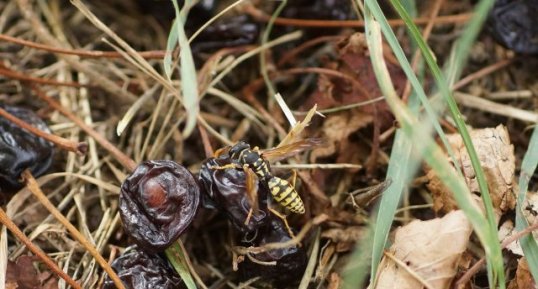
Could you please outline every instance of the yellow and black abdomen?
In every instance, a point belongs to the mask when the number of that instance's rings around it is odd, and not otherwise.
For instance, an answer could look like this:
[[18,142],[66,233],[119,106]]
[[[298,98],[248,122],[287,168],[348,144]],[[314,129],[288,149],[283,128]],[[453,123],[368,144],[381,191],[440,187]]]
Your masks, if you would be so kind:
[[269,188],[274,199],[281,205],[285,207],[294,213],[301,214],[305,213],[305,208],[302,200],[299,195],[289,182],[283,179],[273,176],[269,179],[268,184]]

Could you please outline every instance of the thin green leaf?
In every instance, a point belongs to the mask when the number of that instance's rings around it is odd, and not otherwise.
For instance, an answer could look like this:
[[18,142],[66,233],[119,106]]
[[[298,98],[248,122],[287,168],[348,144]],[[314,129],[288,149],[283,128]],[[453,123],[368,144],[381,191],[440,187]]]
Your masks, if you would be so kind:
[[[393,6],[402,19],[406,22],[407,26],[411,33],[412,38],[417,44],[436,81],[437,86],[440,90],[441,94],[447,103],[450,111],[467,150],[472,165],[476,175],[476,179],[478,184],[485,209],[490,232],[491,231],[496,231],[496,219],[491,198],[487,184],[487,181],[471,138],[465,123],[454,98],[453,97],[448,83],[440,69],[437,65],[436,61],[430,49],[422,37],[417,27],[399,0],[390,0]],[[486,244],[482,245],[490,247],[492,255],[488,256],[491,262],[488,262],[488,266],[493,265],[496,267],[488,267],[492,274],[489,275],[490,286],[495,287],[498,280],[499,286],[504,287],[504,270],[502,260],[502,255],[500,245],[497,239],[488,239]]]
[[180,11],[176,0],[172,0],[176,13],[177,18],[176,25],[178,37],[178,43],[181,48],[180,55],[180,68],[181,84],[183,100],[183,104],[185,108],[187,117],[185,127],[183,133],[183,137],[188,137],[192,132],[196,124],[199,112],[199,95],[196,70],[189,43],[184,28],[184,24],[186,20],[189,8],[193,5],[193,1],[186,1],[181,11]]
[[[418,162],[410,159],[413,142],[409,137],[404,136],[402,130],[397,130],[388,168],[387,177],[391,179],[392,183],[383,194],[382,199],[379,206],[375,224],[375,232],[373,240],[372,260],[381,260],[387,239],[394,217],[395,213],[400,202],[402,193],[406,189],[412,172],[414,173],[418,167]],[[371,276],[375,276],[379,262],[372,262]]]
[[[484,226],[486,220],[477,205],[473,200],[470,192],[462,177],[456,173],[446,159],[444,152],[440,149],[429,134],[426,133],[424,129],[425,124],[421,123],[411,113],[398,97],[391,81],[382,53],[381,37],[378,23],[373,20],[369,10],[372,1],[368,0],[366,6],[368,13],[365,13],[366,33],[368,41],[369,49],[376,78],[383,93],[387,97],[387,101],[398,120],[402,124],[402,128],[406,135],[414,141],[415,147],[414,151],[422,156],[443,182],[454,194],[454,197],[458,205],[465,213],[474,228],[477,235],[483,244],[486,252],[486,256],[494,256],[495,244],[498,246],[498,242],[492,245],[491,240],[496,238],[496,230],[492,230],[490,226]],[[501,280],[503,275],[498,275]],[[492,258],[490,260],[496,261],[496,259]],[[498,284],[502,287],[505,284]]]
[[[516,229],[520,231],[528,227],[528,223],[522,214],[523,207],[528,189],[528,185],[531,177],[536,170],[538,163],[538,127],[535,127],[532,134],[528,147],[528,149],[522,161],[521,170],[519,180],[519,189],[516,213]],[[538,280],[538,245],[532,234],[524,236],[519,240],[525,256],[529,265],[529,268],[533,276],[534,280]]]
[[342,289],[351,289],[362,288],[358,286],[361,286],[364,282],[369,272],[368,268],[370,261],[372,249],[372,245],[374,233],[374,228],[369,225],[364,236],[361,240],[358,241],[355,249],[350,257],[350,261],[347,263],[345,268],[342,274],[343,280]]
[[[432,125],[440,137],[443,143],[445,148],[449,153],[449,155],[454,155],[446,137],[438,121],[436,112],[432,107],[429,102],[422,86],[415,74],[405,54],[399,44],[398,40],[394,34],[383,13],[376,1],[367,0],[365,3],[376,19],[378,19],[386,39],[393,51],[412,86],[414,92],[424,107],[429,121],[426,125]],[[374,250],[372,253],[372,276],[375,276],[377,265],[380,262],[384,246],[384,242],[387,238],[387,234],[381,235],[377,235],[388,231],[393,220],[396,209],[393,204],[385,204],[383,209],[393,208],[393,210],[384,210],[382,214],[378,215],[378,219],[383,220],[378,226],[376,223],[376,235],[374,238]],[[394,202],[383,195],[381,203],[387,202],[391,203]],[[432,130],[429,127],[423,129],[428,132]],[[410,175],[415,172],[409,170]],[[382,246],[378,243],[383,241]],[[400,190],[398,196],[402,195]],[[394,186],[395,191],[398,186]],[[417,165],[411,165],[413,168]],[[417,163],[421,160],[416,160]]]
[[178,34],[177,20],[175,19],[172,24],[172,26],[170,32],[168,36],[166,48],[166,52],[165,56],[163,60],[163,67],[166,75],[168,79],[171,79],[171,77],[173,69],[172,64],[173,66],[172,55],[174,50],[178,42],[179,35]]
[[174,268],[178,273],[188,289],[197,289],[195,282],[188,268],[186,260],[185,253],[177,242],[174,242],[172,246],[171,246],[165,250],[165,254],[167,255],[168,259]]

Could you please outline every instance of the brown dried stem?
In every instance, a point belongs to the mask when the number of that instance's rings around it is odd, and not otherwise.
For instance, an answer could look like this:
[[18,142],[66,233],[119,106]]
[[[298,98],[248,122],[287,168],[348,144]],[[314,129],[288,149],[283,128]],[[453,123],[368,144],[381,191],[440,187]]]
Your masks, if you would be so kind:
[[6,226],[13,234],[18,239],[46,265],[49,269],[55,273],[61,278],[65,280],[71,287],[78,289],[82,289],[82,287],[60,268],[46,254],[39,247],[35,246],[32,242],[17,226],[9,217],[4,210],[0,206],[0,222]]
[[[485,257],[483,257],[475,263],[454,285],[453,288],[464,288],[464,286],[480,269],[485,263]],[[533,231],[538,229],[538,222],[536,222],[531,225],[523,230],[512,235],[504,240],[501,245],[501,248],[505,249],[508,245]]]
[[28,190],[34,194],[34,195],[39,201],[60,223],[66,227],[66,228],[79,243],[93,256],[99,265],[100,265],[113,281],[117,288],[122,289],[126,289],[117,275],[95,247],[93,244],[88,241],[50,201],[40,188],[39,185],[29,170],[26,170],[21,174],[26,183]]
[[47,85],[63,86],[70,87],[89,87],[92,85],[87,85],[81,84],[77,82],[61,82],[53,80],[35,77],[29,76],[24,74],[5,67],[0,64],[0,75],[8,77],[12,79],[16,79],[22,81]]
[[41,138],[53,143],[57,146],[64,150],[74,152],[80,155],[86,155],[88,147],[87,143],[81,142],[77,142],[63,138],[59,136],[45,132],[31,125],[17,117],[11,114],[2,108],[0,108],[0,116],[5,118],[20,127],[34,135]]
[[[4,34],[0,34],[0,40],[3,40],[18,44],[29,47],[54,53],[64,54],[71,55],[76,55],[81,57],[92,58],[123,58],[124,56],[118,52],[114,51],[94,51],[82,50],[68,49],[56,47],[34,42],[13,37]],[[141,57],[149,59],[162,59],[166,55],[166,51],[160,50],[156,50],[154,51],[146,51],[138,52]]]
[[[111,80],[109,78],[80,60],[79,56],[60,54],[57,56],[65,61],[68,65],[85,74],[90,78],[92,83],[95,83],[114,96],[114,98],[120,105],[131,104],[137,100],[137,96],[119,86]],[[59,47],[64,45],[50,33],[47,26],[43,24],[40,17],[34,12],[35,8],[30,2],[29,0],[16,0],[20,11],[26,21],[28,21],[36,35],[41,41],[50,46]]]
[[98,143],[112,155],[116,160],[131,172],[136,168],[136,163],[129,157],[122,152],[101,135],[88,125],[82,120],[70,112],[66,110],[63,106],[50,97],[45,94],[45,93],[35,86],[32,87],[34,91],[38,97],[48,103],[48,105],[61,113],[73,122],[83,130]]
[[[342,21],[334,20],[319,20],[305,19],[283,18],[279,17],[274,20],[274,25],[310,27],[321,27],[325,28],[330,27],[336,28],[351,27],[364,27],[364,21],[358,20],[346,20]],[[434,24],[440,24],[463,23],[467,22],[473,15],[472,13],[465,13],[461,14],[451,15],[437,17],[434,22]],[[258,21],[267,22],[272,17],[266,14],[252,5],[246,5],[244,11]],[[406,25],[402,19],[389,19],[388,22],[390,26],[401,26]],[[430,21],[430,17],[415,18],[413,22],[418,25],[425,25]]]

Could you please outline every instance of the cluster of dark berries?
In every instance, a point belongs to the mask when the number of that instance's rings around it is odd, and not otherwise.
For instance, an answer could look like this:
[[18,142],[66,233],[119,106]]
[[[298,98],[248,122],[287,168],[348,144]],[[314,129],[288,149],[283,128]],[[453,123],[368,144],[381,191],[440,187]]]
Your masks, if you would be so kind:
[[[163,160],[147,161],[140,164],[134,171],[122,184],[119,201],[119,208],[124,230],[136,244],[113,262],[112,266],[122,281],[128,288],[139,289],[150,289],[161,288],[165,289],[184,288],[184,284],[176,271],[172,268],[163,253],[165,249],[172,245],[188,227],[193,220],[198,210],[200,199],[200,190],[196,180],[189,170],[173,161]],[[103,289],[115,288],[113,283],[108,277],[104,284]]]
[[[188,169],[172,161],[164,160],[142,162],[124,182],[121,187],[119,207],[124,229],[137,245],[112,263],[122,281],[131,288],[178,288],[179,277],[162,254],[164,250],[177,240],[194,219],[202,199],[205,207],[217,209],[225,213],[241,237],[240,243],[247,247],[259,247],[269,243],[284,242],[289,241],[292,237],[283,220],[272,213],[268,207],[269,190],[266,182],[262,179],[254,178],[254,185],[257,189],[257,210],[252,210],[252,202],[249,198],[247,175],[243,167],[226,153],[216,158],[210,158],[204,161],[197,181]],[[306,266],[307,260],[304,247],[293,246],[251,255],[260,263],[247,258],[239,264],[240,276],[244,279],[260,276],[278,287],[292,284],[300,279]],[[113,288],[112,282],[107,278],[104,288]],[[219,169],[233,163],[233,168]]]
[[[215,207],[225,213],[236,229],[240,238],[239,242],[246,247],[260,247],[269,243],[280,243],[288,241],[292,238],[282,219],[267,209],[270,195],[268,184],[262,180],[256,179],[254,186],[257,190],[257,209],[253,209],[253,205],[249,199],[247,174],[240,163],[235,163],[237,169],[217,169],[238,161],[226,153],[216,158],[208,158],[202,165],[199,177],[200,183],[205,192],[204,196],[209,200],[204,203]],[[240,275],[244,280],[258,276],[278,287],[291,286],[301,278],[306,267],[307,259],[304,247],[294,245],[289,247],[271,250],[257,254],[252,254],[252,257],[262,262],[254,262],[248,258],[239,264]],[[264,265],[274,261],[277,265]]]

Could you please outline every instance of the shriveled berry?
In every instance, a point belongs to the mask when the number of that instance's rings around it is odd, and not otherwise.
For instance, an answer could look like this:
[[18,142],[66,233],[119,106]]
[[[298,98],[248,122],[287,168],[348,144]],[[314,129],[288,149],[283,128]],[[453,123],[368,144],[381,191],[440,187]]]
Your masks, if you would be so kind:
[[189,170],[175,162],[166,160],[158,160],[156,161],[146,161],[140,164],[130,176],[123,183],[121,189],[119,203],[120,214],[125,230],[142,249],[154,252],[163,251],[174,242],[191,223],[197,211],[200,198],[200,190],[196,180]]
[[192,48],[195,51],[206,51],[215,50],[226,47],[232,47],[254,43],[258,38],[259,32],[258,25],[249,17],[245,15],[240,15],[233,17],[229,17],[216,22],[208,27],[193,41]]
[[[34,176],[41,176],[50,166],[53,155],[53,144],[39,137],[35,136],[4,118],[0,117],[0,192],[7,193],[22,187],[22,185],[19,181],[21,173],[26,169],[30,169]],[[46,132],[51,132],[45,123],[33,111],[24,108],[2,105],[1,107],[11,114],[21,119],[39,129]]]
[[256,179],[254,187],[258,188],[258,210],[253,212],[249,219],[249,213],[252,207],[249,202],[246,175],[242,168],[234,169],[217,169],[214,167],[221,167],[232,163],[228,155],[224,155],[218,158],[210,158],[203,162],[199,176],[199,180],[204,189],[205,195],[210,201],[212,205],[225,212],[232,223],[241,233],[254,233],[261,225],[265,224],[267,213],[267,188],[260,182]]
[[534,0],[497,0],[490,13],[487,27],[492,33],[495,39],[508,48],[518,53],[533,54],[538,54],[538,18],[535,16],[538,15],[538,1]]
[[[268,265],[256,263],[247,258],[243,262],[239,263],[239,268],[241,275],[245,280],[259,276],[264,280],[271,283],[278,288],[285,287],[292,287],[295,283],[299,282],[304,273],[307,263],[307,258],[304,246],[293,245],[289,247],[270,250],[262,253],[251,255],[257,260],[265,262],[271,262],[275,261],[277,265]],[[269,215],[267,225],[259,230],[257,238],[251,242],[245,243],[246,246],[252,246],[259,247],[271,243],[281,243],[289,241],[292,237],[289,234],[282,220],[273,215]]]
[[[150,254],[135,246],[129,248],[119,257],[112,262],[111,266],[125,286],[130,289],[175,289],[186,288],[182,280],[176,272],[170,265],[164,256],[157,254]],[[115,289],[116,287],[112,280],[107,276],[103,285],[102,289]]]

